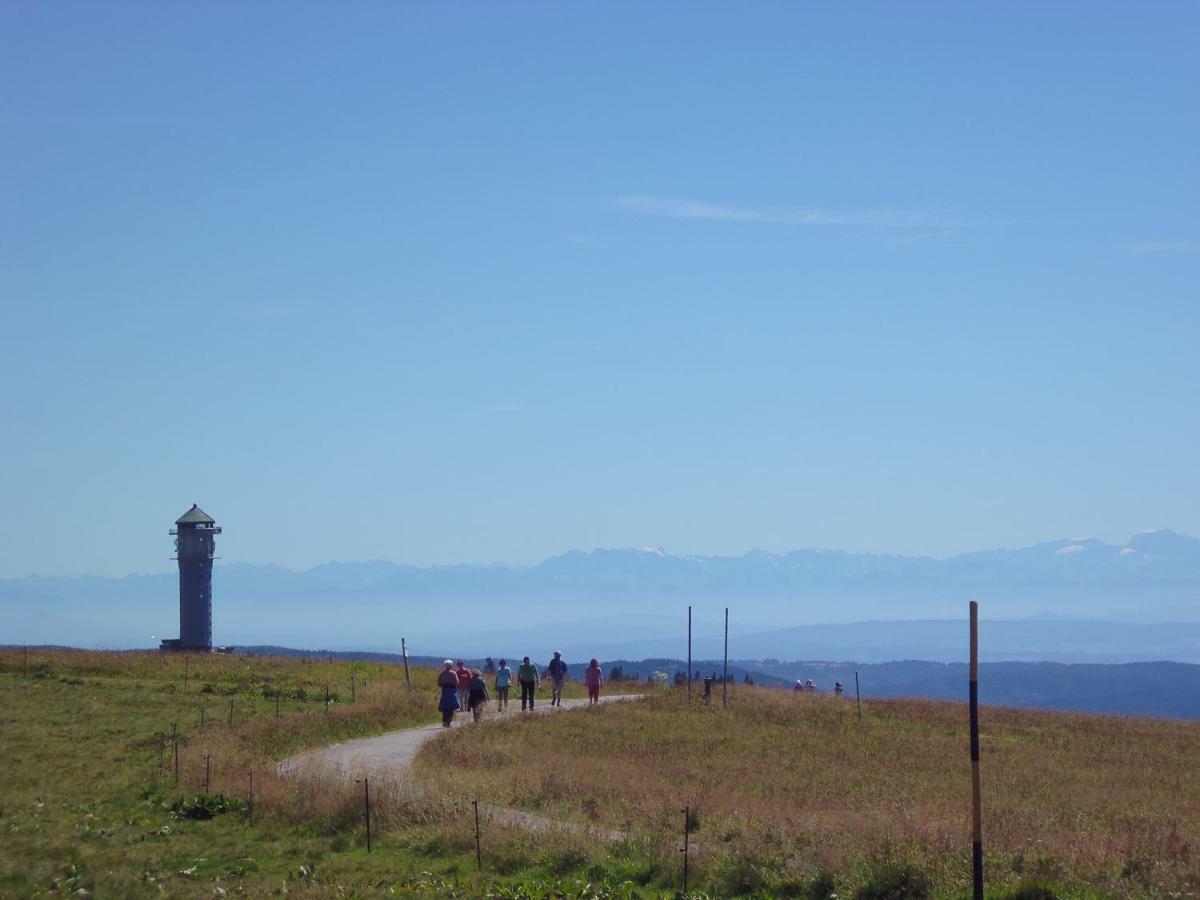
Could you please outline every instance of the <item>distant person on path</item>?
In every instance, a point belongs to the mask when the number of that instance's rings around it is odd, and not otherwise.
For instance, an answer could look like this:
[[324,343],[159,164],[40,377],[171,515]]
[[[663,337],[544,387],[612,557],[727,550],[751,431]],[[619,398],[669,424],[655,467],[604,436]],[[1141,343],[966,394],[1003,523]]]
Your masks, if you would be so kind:
[[803,693],[805,689],[804,686],[803,681],[797,678],[793,689],[794,693]]
[[458,678],[453,669],[453,661],[445,660],[443,664],[444,668],[437,678],[437,684],[441,690],[438,709],[442,712],[443,720],[443,727],[450,728],[455,711],[461,708],[458,693]]
[[509,691],[512,681],[512,672],[505,659],[501,659],[495,675],[495,687],[497,695],[497,707],[499,711],[503,711],[507,709]]
[[460,708],[466,709],[467,705],[469,686],[472,675],[471,670],[465,667],[465,661],[459,658],[455,673],[458,680],[458,689]]
[[815,682],[811,678],[807,680],[805,685],[805,689],[807,693],[815,693],[816,689]]
[[589,700],[591,704],[599,704],[600,689],[603,683],[603,675],[598,659],[592,658],[587,669],[585,671],[585,683],[587,688]]
[[835,695],[839,697],[843,695],[844,691],[844,685],[840,680],[835,683],[834,691]]
[[519,667],[517,675],[521,690],[522,711],[534,708],[534,698],[536,689],[540,683],[540,676],[536,665],[532,664],[529,657],[525,656],[522,663]]
[[484,707],[489,700],[486,683],[481,670],[475,670],[469,683],[468,706],[472,714],[474,723],[480,721]]
[[552,685],[552,693],[551,706],[561,706],[561,696],[564,682],[568,679],[567,664],[562,659],[561,651],[555,651],[547,669]]

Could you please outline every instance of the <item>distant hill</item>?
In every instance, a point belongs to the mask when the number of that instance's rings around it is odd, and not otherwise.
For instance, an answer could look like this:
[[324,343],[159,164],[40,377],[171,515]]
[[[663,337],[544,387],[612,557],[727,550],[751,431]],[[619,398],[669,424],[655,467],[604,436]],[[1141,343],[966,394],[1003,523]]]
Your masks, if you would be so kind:
[[[530,567],[467,565],[416,567],[385,562],[329,563],[299,573],[278,566],[218,563],[214,573],[214,635],[218,643],[316,645],[398,650],[402,633],[416,648],[446,639],[446,609],[453,610],[460,623],[453,630],[465,652],[486,652],[499,631],[538,646],[572,638],[585,639],[624,656],[648,656],[677,652],[678,621],[687,605],[695,607],[698,636],[713,634],[727,605],[737,636],[780,637],[779,628],[899,620],[958,621],[968,598],[981,600],[985,619],[1114,620],[1127,623],[1200,622],[1200,540],[1168,530],[1141,533],[1119,546],[1088,539],[1057,541],[1020,549],[972,553],[941,559],[806,549],[780,554],[753,551],[742,556],[674,556],[656,548],[572,551]],[[100,647],[149,646],[177,632],[177,575],[168,573],[117,578],[32,577],[0,580],[0,632],[13,642],[84,644]],[[1133,651],[1145,658],[1200,659],[1188,635],[1151,635]],[[1017,658],[1054,658],[1063,629],[1039,638],[1033,625],[1020,632]],[[862,659],[859,641],[877,639],[861,629],[825,636],[838,650],[815,655]],[[1130,659],[1126,640],[1072,648],[1070,659]],[[870,659],[919,656],[897,632],[890,648],[872,648]],[[939,626],[927,626],[912,642],[940,643]],[[622,650],[622,643],[656,642]]]

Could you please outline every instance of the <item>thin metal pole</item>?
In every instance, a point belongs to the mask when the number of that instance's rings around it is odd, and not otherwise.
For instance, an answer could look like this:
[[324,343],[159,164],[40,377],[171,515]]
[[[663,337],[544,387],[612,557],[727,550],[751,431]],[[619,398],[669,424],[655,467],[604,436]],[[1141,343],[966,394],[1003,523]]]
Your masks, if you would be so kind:
[[859,678],[859,673],[856,669],[855,675],[856,687],[856,694],[858,717],[858,719],[861,723],[862,717],[862,713],[861,698]]
[[685,818],[684,827],[684,846],[682,851],[684,856],[683,863],[683,892],[685,896],[688,892],[689,856],[689,836],[690,814],[690,807],[685,807],[684,814]]
[[690,704],[692,697],[692,607],[688,606],[688,637],[687,660],[687,699]]
[[978,714],[978,605],[976,601],[970,601],[970,660],[969,683],[970,727],[970,751],[972,770],[972,826],[973,900],[983,900],[984,895],[980,769]]
[[725,608],[724,641],[723,683],[722,696],[723,709],[727,706],[728,678],[728,632],[729,612],[728,608]]
[[355,675],[353,672],[351,675],[351,692],[352,696],[351,701],[352,703],[356,702],[356,690]]
[[26,644],[23,648],[23,659],[22,678],[25,679],[27,678],[28,650],[28,646]]
[[482,871],[481,844],[480,819],[479,814],[479,803],[477,799],[472,801],[474,809],[475,825],[475,836],[476,846],[477,866],[478,870]]
[[406,639],[402,637],[402,654],[404,665],[407,690],[411,692],[412,688],[407,653]]
[[207,754],[205,756],[206,769],[205,780],[205,792],[206,794],[210,792],[211,756]]

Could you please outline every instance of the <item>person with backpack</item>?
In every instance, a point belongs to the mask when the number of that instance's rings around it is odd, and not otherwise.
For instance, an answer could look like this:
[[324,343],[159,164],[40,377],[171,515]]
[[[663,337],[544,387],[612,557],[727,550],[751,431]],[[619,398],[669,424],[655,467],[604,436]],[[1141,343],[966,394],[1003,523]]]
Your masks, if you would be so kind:
[[489,700],[486,683],[480,670],[474,670],[472,675],[468,691],[468,707],[472,713],[473,721],[477,723],[481,720],[484,707]]
[[552,683],[552,693],[551,706],[561,706],[561,697],[563,686],[568,677],[567,664],[562,659],[561,651],[555,651],[547,669]]
[[522,663],[519,667],[517,675],[521,690],[522,711],[534,709],[534,702],[535,692],[540,683],[540,676],[536,665],[532,664],[529,657],[525,656]]
[[590,705],[599,704],[600,689],[603,683],[603,676],[600,664],[597,658],[592,658],[585,672],[585,683],[587,688]]
[[443,664],[444,668],[437,678],[437,684],[441,691],[438,708],[443,717],[443,728],[450,728],[453,719],[454,712],[460,708],[458,692],[458,679],[456,674],[453,670],[453,661],[445,660]]
[[503,712],[507,707],[509,690],[512,682],[512,671],[508,666],[506,660],[501,658],[495,674],[495,687],[497,695],[497,710]]

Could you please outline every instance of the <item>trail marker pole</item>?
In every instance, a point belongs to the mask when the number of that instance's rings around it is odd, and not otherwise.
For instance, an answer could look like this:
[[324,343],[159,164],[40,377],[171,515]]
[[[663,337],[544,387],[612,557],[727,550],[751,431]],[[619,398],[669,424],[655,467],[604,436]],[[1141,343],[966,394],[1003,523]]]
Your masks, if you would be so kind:
[[687,660],[687,699],[690,704],[692,697],[692,607],[688,606],[688,637]]
[[228,719],[228,727],[232,727],[233,723],[234,706],[234,702],[231,698],[229,706]]
[[862,717],[861,696],[859,678],[859,673],[856,669],[855,677],[856,685],[856,694],[858,717],[858,719],[861,723]]
[[402,654],[404,665],[407,690],[411,692],[412,688],[411,683],[409,666],[407,652],[406,639],[402,637]]
[[478,870],[482,871],[481,842],[480,822],[479,811],[479,803],[477,799],[472,801],[474,809],[475,827],[475,834],[477,865]]
[[206,794],[210,793],[211,758],[212,757],[206,753],[205,758],[206,769],[205,772],[205,792]]
[[684,814],[685,818],[684,827],[684,846],[681,852],[683,853],[683,892],[685,896],[688,892],[689,856],[689,836],[690,814],[690,807],[685,807]]
[[369,779],[365,776],[362,780],[364,787],[364,815],[366,835],[366,842],[367,852],[371,853],[371,835],[370,812]]
[[982,829],[978,711],[978,605],[976,601],[970,601],[970,658],[969,681],[970,731],[970,751],[972,770],[972,830],[973,900],[983,900],[984,891],[982,840]]
[[722,701],[723,709],[727,707],[728,679],[728,632],[729,612],[728,608],[725,608],[724,639],[724,648]]

